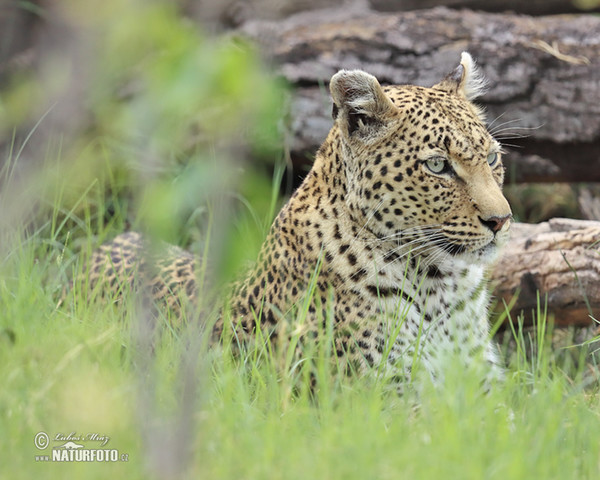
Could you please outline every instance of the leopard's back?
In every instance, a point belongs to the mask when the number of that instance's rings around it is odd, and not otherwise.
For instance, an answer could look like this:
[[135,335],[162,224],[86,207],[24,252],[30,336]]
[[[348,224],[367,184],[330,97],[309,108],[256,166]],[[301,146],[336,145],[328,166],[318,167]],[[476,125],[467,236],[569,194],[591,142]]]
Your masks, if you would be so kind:
[[180,315],[182,301],[194,304],[197,300],[197,269],[198,261],[192,253],[176,246],[150,242],[138,232],[130,231],[119,235],[109,242],[102,245],[93,252],[87,269],[78,280],[88,282],[88,290],[103,299],[118,300],[124,295],[132,291],[141,292],[156,303],[162,304],[176,315]]

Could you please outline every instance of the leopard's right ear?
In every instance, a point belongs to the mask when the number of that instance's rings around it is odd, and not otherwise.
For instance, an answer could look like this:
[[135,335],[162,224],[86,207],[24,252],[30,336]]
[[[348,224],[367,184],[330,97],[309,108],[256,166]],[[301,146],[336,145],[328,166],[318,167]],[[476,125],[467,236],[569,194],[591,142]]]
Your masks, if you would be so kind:
[[333,100],[333,114],[334,120],[339,122],[343,132],[350,136],[359,134],[368,136],[374,129],[384,123],[386,115],[395,109],[393,104],[384,93],[379,83],[375,77],[361,70],[341,70],[333,76],[330,82],[330,89]]

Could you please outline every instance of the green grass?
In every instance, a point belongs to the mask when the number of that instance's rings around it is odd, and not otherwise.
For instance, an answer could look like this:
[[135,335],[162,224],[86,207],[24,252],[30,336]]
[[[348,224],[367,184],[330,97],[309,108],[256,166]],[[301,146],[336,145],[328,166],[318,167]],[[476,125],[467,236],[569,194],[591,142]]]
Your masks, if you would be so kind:
[[[597,478],[600,473],[600,407],[597,396],[569,380],[542,351],[529,365],[520,359],[508,373],[506,382],[484,396],[474,378],[461,368],[451,369],[444,388],[425,387],[423,393],[399,397],[382,383],[368,378],[340,378],[326,369],[327,342],[315,350],[314,363],[318,377],[316,392],[296,386],[305,376],[298,364],[282,365],[266,348],[257,347],[234,357],[223,347],[205,349],[201,333],[193,326],[179,330],[162,329],[162,333],[148,339],[139,328],[143,312],[132,302],[118,306],[89,303],[84,291],[75,292],[59,309],[55,303],[68,270],[78,268],[75,253],[67,254],[50,226],[29,237],[16,230],[4,238],[0,282],[0,378],[4,379],[0,400],[0,449],[3,453],[0,474],[3,478],[55,478],[59,475],[80,478],[207,478],[215,479],[264,478],[455,478],[466,479]],[[35,435],[42,430],[50,435],[95,433],[111,437],[107,447],[128,455],[128,461],[105,464],[64,464],[36,462]]]

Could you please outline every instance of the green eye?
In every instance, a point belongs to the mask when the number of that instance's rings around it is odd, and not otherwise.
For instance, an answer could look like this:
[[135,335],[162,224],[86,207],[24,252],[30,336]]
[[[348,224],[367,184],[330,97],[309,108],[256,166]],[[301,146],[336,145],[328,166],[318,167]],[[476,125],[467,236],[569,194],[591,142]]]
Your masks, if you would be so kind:
[[487,162],[490,167],[492,167],[497,163],[498,159],[498,155],[495,151],[494,153],[490,153],[487,157]]
[[448,170],[448,165],[445,159],[439,157],[435,157],[425,162],[428,169],[432,172],[438,174],[442,173]]

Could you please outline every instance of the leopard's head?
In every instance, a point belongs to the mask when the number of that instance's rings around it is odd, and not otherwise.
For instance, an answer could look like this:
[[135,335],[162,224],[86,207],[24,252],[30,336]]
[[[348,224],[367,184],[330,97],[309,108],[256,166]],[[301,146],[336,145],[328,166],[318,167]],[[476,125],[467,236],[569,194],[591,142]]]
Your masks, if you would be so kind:
[[430,88],[414,86],[395,86],[381,87],[376,78],[360,70],[340,71],[331,79],[330,88],[333,99],[334,129],[339,140],[341,161],[345,172],[347,193],[345,200],[352,218],[382,241],[413,243],[416,249],[429,245],[427,254],[473,255],[484,261],[492,258],[497,246],[507,239],[511,215],[511,209],[501,190],[504,176],[500,145],[487,130],[482,110],[472,102],[482,91],[485,83],[468,53],[463,53],[460,65],[439,83]]

